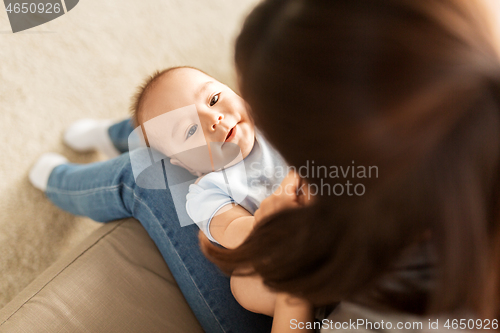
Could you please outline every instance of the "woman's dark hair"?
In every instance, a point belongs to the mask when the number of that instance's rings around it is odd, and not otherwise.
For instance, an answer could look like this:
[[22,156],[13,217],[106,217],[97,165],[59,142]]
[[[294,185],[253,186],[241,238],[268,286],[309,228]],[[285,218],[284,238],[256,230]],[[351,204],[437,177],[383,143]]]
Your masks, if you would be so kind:
[[[268,0],[259,5],[248,17],[237,40],[235,57],[242,95],[251,107],[256,124],[291,166],[298,167],[313,164],[327,166],[374,166],[378,167],[378,177],[355,179],[307,177],[306,181],[319,187],[348,181],[365,184],[365,195],[318,195],[311,206],[281,212],[259,224],[241,246],[233,250],[221,249],[203,241],[202,246],[207,256],[228,273],[240,265],[252,267],[272,289],[302,296],[318,306],[344,300],[420,314],[451,313],[465,309],[480,315],[489,309],[498,314],[498,281],[500,141],[500,62],[493,44],[492,30],[486,22],[486,10],[474,0]],[[428,287],[421,288],[397,272],[407,259],[413,275]],[[407,255],[414,250],[425,258],[423,263]],[[403,286],[404,292],[387,285],[395,281]]]

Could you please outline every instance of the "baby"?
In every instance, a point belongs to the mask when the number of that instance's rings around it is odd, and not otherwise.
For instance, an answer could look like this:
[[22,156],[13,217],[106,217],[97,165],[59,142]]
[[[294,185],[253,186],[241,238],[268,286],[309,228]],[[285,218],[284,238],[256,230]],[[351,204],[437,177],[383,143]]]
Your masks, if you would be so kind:
[[246,102],[228,87],[199,70],[187,67],[178,67],[163,71],[151,77],[139,91],[132,110],[135,123],[142,127],[145,141],[153,148],[170,157],[170,163],[182,167],[199,177],[195,184],[190,185],[187,197],[186,209],[188,214],[210,240],[228,248],[233,248],[241,244],[253,228],[255,220],[253,216],[263,199],[272,192],[272,187],[280,184],[284,177],[282,173],[271,175],[258,171],[264,169],[286,169],[286,164],[277,151],[272,148],[255,128],[252,120],[248,113]]

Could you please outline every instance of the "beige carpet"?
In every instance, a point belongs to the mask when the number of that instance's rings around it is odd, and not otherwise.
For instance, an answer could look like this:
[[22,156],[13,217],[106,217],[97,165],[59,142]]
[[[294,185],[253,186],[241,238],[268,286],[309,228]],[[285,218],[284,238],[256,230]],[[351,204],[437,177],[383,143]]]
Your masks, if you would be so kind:
[[27,176],[29,168],[42,153],[50,151],[62,153],[74,162],[87,163],[101,158],[96,154],[76,154],[62,144],[61,135],[64,129],[75,120],[85,117],[120,119],[127,116],[130,97],[144,77],[156,69],[178,65],[189,65],[198,67],[233,87],[235,83],[233,60],[233,41],[246,14],[256,4],[257,0],[160,0],[148,1],[126,0],[103,1],[97,0],[81,0],[77,6],[67,14],[51,22],[24,32],[12,34],[5,9],[0,1],[0,98],[0,141],[5,145],[1,149],[0,170],[0,308],[4,305],[55,260],[101,225],[87,218],[75,217],[56,208],[37,190],[29,184]]

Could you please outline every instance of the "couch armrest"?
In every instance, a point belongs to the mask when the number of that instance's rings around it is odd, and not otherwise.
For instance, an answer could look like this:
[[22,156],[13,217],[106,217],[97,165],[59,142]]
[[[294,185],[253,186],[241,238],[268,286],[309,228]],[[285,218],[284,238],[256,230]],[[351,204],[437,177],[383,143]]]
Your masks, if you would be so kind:
[[75,248],[54,263],[5,306],[0,311],[0,333],[18,332],[120,332],[203,332],[154,243],[139,222],[132,218],[104,224]]

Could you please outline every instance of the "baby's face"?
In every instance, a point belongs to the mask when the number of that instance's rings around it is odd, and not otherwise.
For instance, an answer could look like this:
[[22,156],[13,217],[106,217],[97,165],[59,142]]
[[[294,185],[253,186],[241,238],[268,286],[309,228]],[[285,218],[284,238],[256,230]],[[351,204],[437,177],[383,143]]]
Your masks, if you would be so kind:
[[[214,165],[214,159],[230,161],[234,158],[235,148],[241,152],[240,160],[248,155],[253,148],[255,137],[254,124],[248,113],[245,101],[225,85],[211,77],[197,70],[189,68],[179,68],[166,73],[156,83],[146,98],[142,110],[142,118],[150,146],[170,157],[173,164],[177,164],[193,172],[202,174],[213,171]],[[203,150],[208,151],[207,158],[203,158]],[[207,146],[212,148],[207,150]]]

